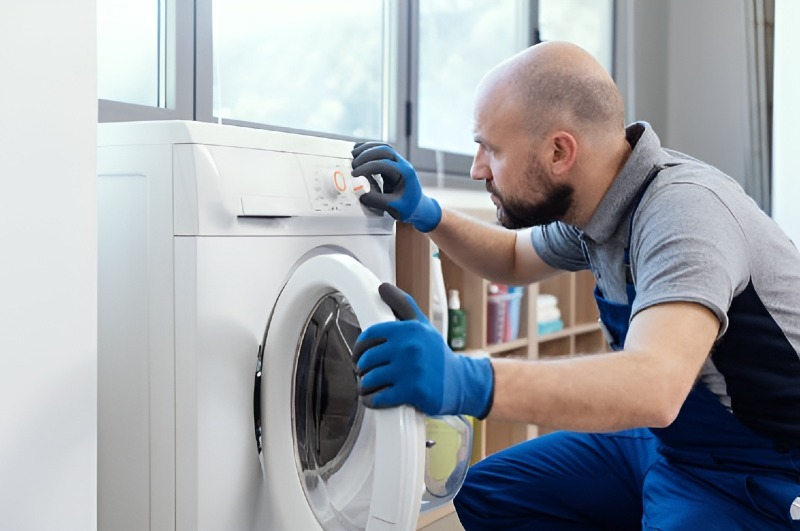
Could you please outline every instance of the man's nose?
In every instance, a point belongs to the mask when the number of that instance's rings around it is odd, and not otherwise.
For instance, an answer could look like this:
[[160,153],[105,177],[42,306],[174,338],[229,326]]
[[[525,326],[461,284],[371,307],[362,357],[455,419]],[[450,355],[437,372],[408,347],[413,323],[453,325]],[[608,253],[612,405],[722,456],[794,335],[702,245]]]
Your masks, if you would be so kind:
[[482,180],[482,177],[479,175],[476,158],[475,160],[474,158],[470,169],[470,177],[474,180]]
[[470,177],[474,180],[491,180],[491,173],[488,165],[483,160],[482,151],[480,147],[478,151],[473,159],[470,171]]

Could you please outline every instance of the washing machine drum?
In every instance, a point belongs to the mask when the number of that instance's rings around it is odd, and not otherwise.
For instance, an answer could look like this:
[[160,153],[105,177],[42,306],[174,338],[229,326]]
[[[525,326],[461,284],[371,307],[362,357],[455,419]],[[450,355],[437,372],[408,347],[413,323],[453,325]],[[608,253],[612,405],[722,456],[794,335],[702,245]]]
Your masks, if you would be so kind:
[[415,529],[419,512],[441,505],[453,497],[463,481],[469,461],[472,435],[470,425],[461,417],[427,418],[409,407],[374,410],[365,408],[358,394],[352,348],[362,329],[379,322],[395,319],[378,294],[379,279],[357,261],[344,255],[324,255],[313,257],[299,266],[288,280],[276,304],[262,345],[255,407],[270,523],[280,529],[368,530],[391,529]]

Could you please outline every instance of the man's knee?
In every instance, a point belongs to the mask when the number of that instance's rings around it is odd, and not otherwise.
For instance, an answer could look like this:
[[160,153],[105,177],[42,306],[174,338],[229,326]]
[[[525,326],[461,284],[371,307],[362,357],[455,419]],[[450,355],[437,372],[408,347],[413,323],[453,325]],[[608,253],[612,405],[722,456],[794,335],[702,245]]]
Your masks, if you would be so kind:
[[488,459],[475,464],[469,469],[464,483],[453,501],[457,514],[462,525],[466,530],[497,529],[497,514],[493,514],[496,509],[503,509],[489,499],[491,494],[483,469],[486,468]]

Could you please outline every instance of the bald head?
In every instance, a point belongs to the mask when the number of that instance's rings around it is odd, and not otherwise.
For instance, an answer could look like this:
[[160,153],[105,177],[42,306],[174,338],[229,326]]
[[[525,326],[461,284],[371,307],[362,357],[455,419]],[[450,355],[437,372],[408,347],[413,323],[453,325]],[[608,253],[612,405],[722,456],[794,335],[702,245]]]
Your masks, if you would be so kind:
[[596,132],[600,133],[619,132],[624,131],[624,112],[622,99],[618,89],[602,65],[583,49],[570,43],[560,42],[546,42],[528,48],[500,64],[485,76],[478,89],[478,98],[508,98],[522,116],[526,126],[533,134],[545,134],[554,128],[567,128],[585,133]]

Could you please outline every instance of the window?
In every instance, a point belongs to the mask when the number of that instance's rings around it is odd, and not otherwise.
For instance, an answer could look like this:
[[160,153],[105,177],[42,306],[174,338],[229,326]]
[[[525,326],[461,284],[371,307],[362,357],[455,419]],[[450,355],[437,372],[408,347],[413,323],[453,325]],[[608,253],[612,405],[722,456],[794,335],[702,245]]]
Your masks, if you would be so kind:
[[496,0],[490,3],[483,0],[420,0],[419,5],[418,102],[416,115],[417,125],[417,144],[420,148],[466,155],[474,154],[472,112],[474,92],[480,80],[496,64],[529,46],[529,2],[525,0]]
[[390,72],[393,62],[387,56],[386,49],[390,27],[385,21],[386,2],[371,0],[351,0],[345,4],[323,0],[308,0],[289,2],[282,0],[220,0],[213,3],[213,116],[220,118],[361,138],[383,138],[387,82],[394,83]]
[[539,36],[541,40],[546,41],[558,40],[571,42],[580,46],[593,55],[600,63],[604,65],[608,72],[613,74],[613,0],[539,0]]
[[155,0],[98,0],[99,121],[170,119],[186,119],[301,132],[352,139],[378,139],[392,142],[419,170],[444,175],[467,175],[475,148],[472,139],[472,110],[475,88],[489,69],[533,43],[537,34],[544,40],[568,40],[585,47],[611,70],[613,0],[369,0],[350,0],[346,3],[323,0]]
[[134,2],[119,0],[97,0],[98,24],[98,89],[100,121],[171,119],[193,119],[194,63],[194,0],[141,0]]
[[146,2],[131,2],[123,0],[99,0],[97,7],[98,57],[98,97],[103,99],[155,107],[163,106],[164,94],[162,79],[164,32],[160,30],[163,19],[162,6],[158,1]]

